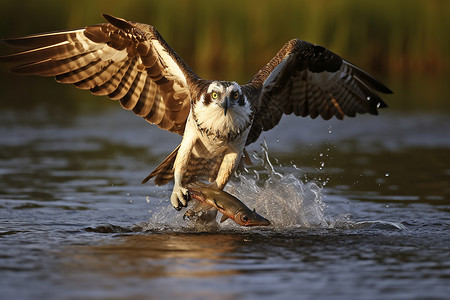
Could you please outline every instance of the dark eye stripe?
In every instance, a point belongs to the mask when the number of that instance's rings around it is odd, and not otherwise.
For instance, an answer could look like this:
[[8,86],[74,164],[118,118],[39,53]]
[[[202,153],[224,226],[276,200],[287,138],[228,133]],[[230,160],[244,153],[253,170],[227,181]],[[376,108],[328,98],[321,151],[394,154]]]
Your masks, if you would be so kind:
[[211,95],[210,93],[206,93],[204,97],[204,105],[207,106],[212,102]]
[[245,100],[243,95],[240,95],[238,102],[238,105],[241,106],[245,106]]

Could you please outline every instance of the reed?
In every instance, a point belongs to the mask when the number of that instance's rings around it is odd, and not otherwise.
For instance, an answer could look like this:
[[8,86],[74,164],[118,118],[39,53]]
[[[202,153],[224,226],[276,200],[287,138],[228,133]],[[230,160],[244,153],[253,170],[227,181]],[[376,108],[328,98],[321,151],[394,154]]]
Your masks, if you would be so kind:
[[26,1],[19,6],[17,0],[1,0],[0,5],[0,37],[7,37],[74,27],[103,22],[99,14],[104,12],[132,20],[154,25],[171,45],[199,75],[209,78],[234,79],[244,83],[277,52],[289,38],[298,38],[322,45],[382,78],[389,76],[399,78],[423,76],[445,77],[449,68],[450,41],[448,32],[450,28],[450,1],[442,0],[363,0],[340,0],[336,1],[320,0],[310,1],[236,0],[174,0],[156,1],[140,0],[130,1],[114,0]]

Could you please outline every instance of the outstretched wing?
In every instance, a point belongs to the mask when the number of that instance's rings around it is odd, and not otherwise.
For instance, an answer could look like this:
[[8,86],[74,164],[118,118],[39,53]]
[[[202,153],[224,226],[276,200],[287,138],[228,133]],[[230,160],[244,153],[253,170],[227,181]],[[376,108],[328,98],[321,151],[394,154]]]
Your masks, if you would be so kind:
[[268,131],[278,124],[283,114],[294,114],[298,116],[310,116],[315,119],[319,115],[324,119],[329,119],[334,116],[340,120],[347,116],[353,117],[358,113],[364,113],[377,114],[377,109],[387,106],[375,92],[392,93],[385,85],[378,81],[366,72],[323,47],[299,40],[292,40],[287,43],[268,64],[255,75],[252,81],[244,87],[249,91],[260,92],[259,97],[254,97],[255,117],[247,141],[247,145],[257,140],[262,131]]
[[118,100],[123,108],[127,109],[166,130],[183,134],[190,107],[189,91],[188,86],[190,80],[197,77],[178,55],[172,50],[157,31],[150,25],[131,22],[103,14],[108,23],[89,26],[80,29],[43,34],[20,38],[6,39],[2,41],[11,46],[25,48],[22,52],[0,57],[0,62],[10,62],[20,64],[12,69],[13,73],[47,76],[54,76],[58,82],[74,84],[77,88],[90,90],[94,95],[105,95],[114,100]]

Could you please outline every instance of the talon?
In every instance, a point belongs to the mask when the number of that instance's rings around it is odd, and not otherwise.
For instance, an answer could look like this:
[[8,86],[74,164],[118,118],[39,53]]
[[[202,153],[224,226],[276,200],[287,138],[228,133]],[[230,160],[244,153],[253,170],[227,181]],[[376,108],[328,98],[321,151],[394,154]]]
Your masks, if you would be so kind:
[[173,206],[176,210],[181,210],[182,208],[187,206],[187,202],[189,201],[188,190],[179,186],[174,187],[174,188],[170,199]]
[[192,215],[192,210],[189,210],[185,212],[183,216],[183,220],[190,220],[190,216]]
[[186,194],[183,194],[183,198],[184,198],[186,202],[186,206],[188,201],[189,202],[191,198],[191,196],[189,190],[187,190]]

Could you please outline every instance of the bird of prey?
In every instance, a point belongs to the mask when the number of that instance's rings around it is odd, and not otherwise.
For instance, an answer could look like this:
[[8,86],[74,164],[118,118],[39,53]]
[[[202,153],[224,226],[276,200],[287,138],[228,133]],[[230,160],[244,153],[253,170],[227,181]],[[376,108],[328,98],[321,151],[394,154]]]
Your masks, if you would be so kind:
[[192,181],[203,180],[215,188],[223,189],[240,161],[246,155],[245,146],[255,142],[263,131],[269,130],[276,126],[284,114],[315,118],[321,115],[322,119],[353,117],[358,113],[378,114],[377,109],[387,106],[376,93],[392,93],[390,89],[363,70],[323,47],[296,39],[288,41],[278,52],[248,83],[241,85],[233,81],[207,80],[199,77],[167,43],[153,26],[129,21],[104,14],[103,17],[109,22],[76,29],[2,40],[9,46],[23,48],[20,52],[0,57],[1,62],[17,63],[12,69],[13,73],[47,76],[54,76],[57,82],[72,84],[81,89],[85,89],[96,95],[105,95],[120,102],[121,106],[163,129],[182,135],[181,143],[142,183],[154,178],[155,184],[160,185],[173,181],[174,185],[170,200],[177,210],[187,205],[187,185]]

